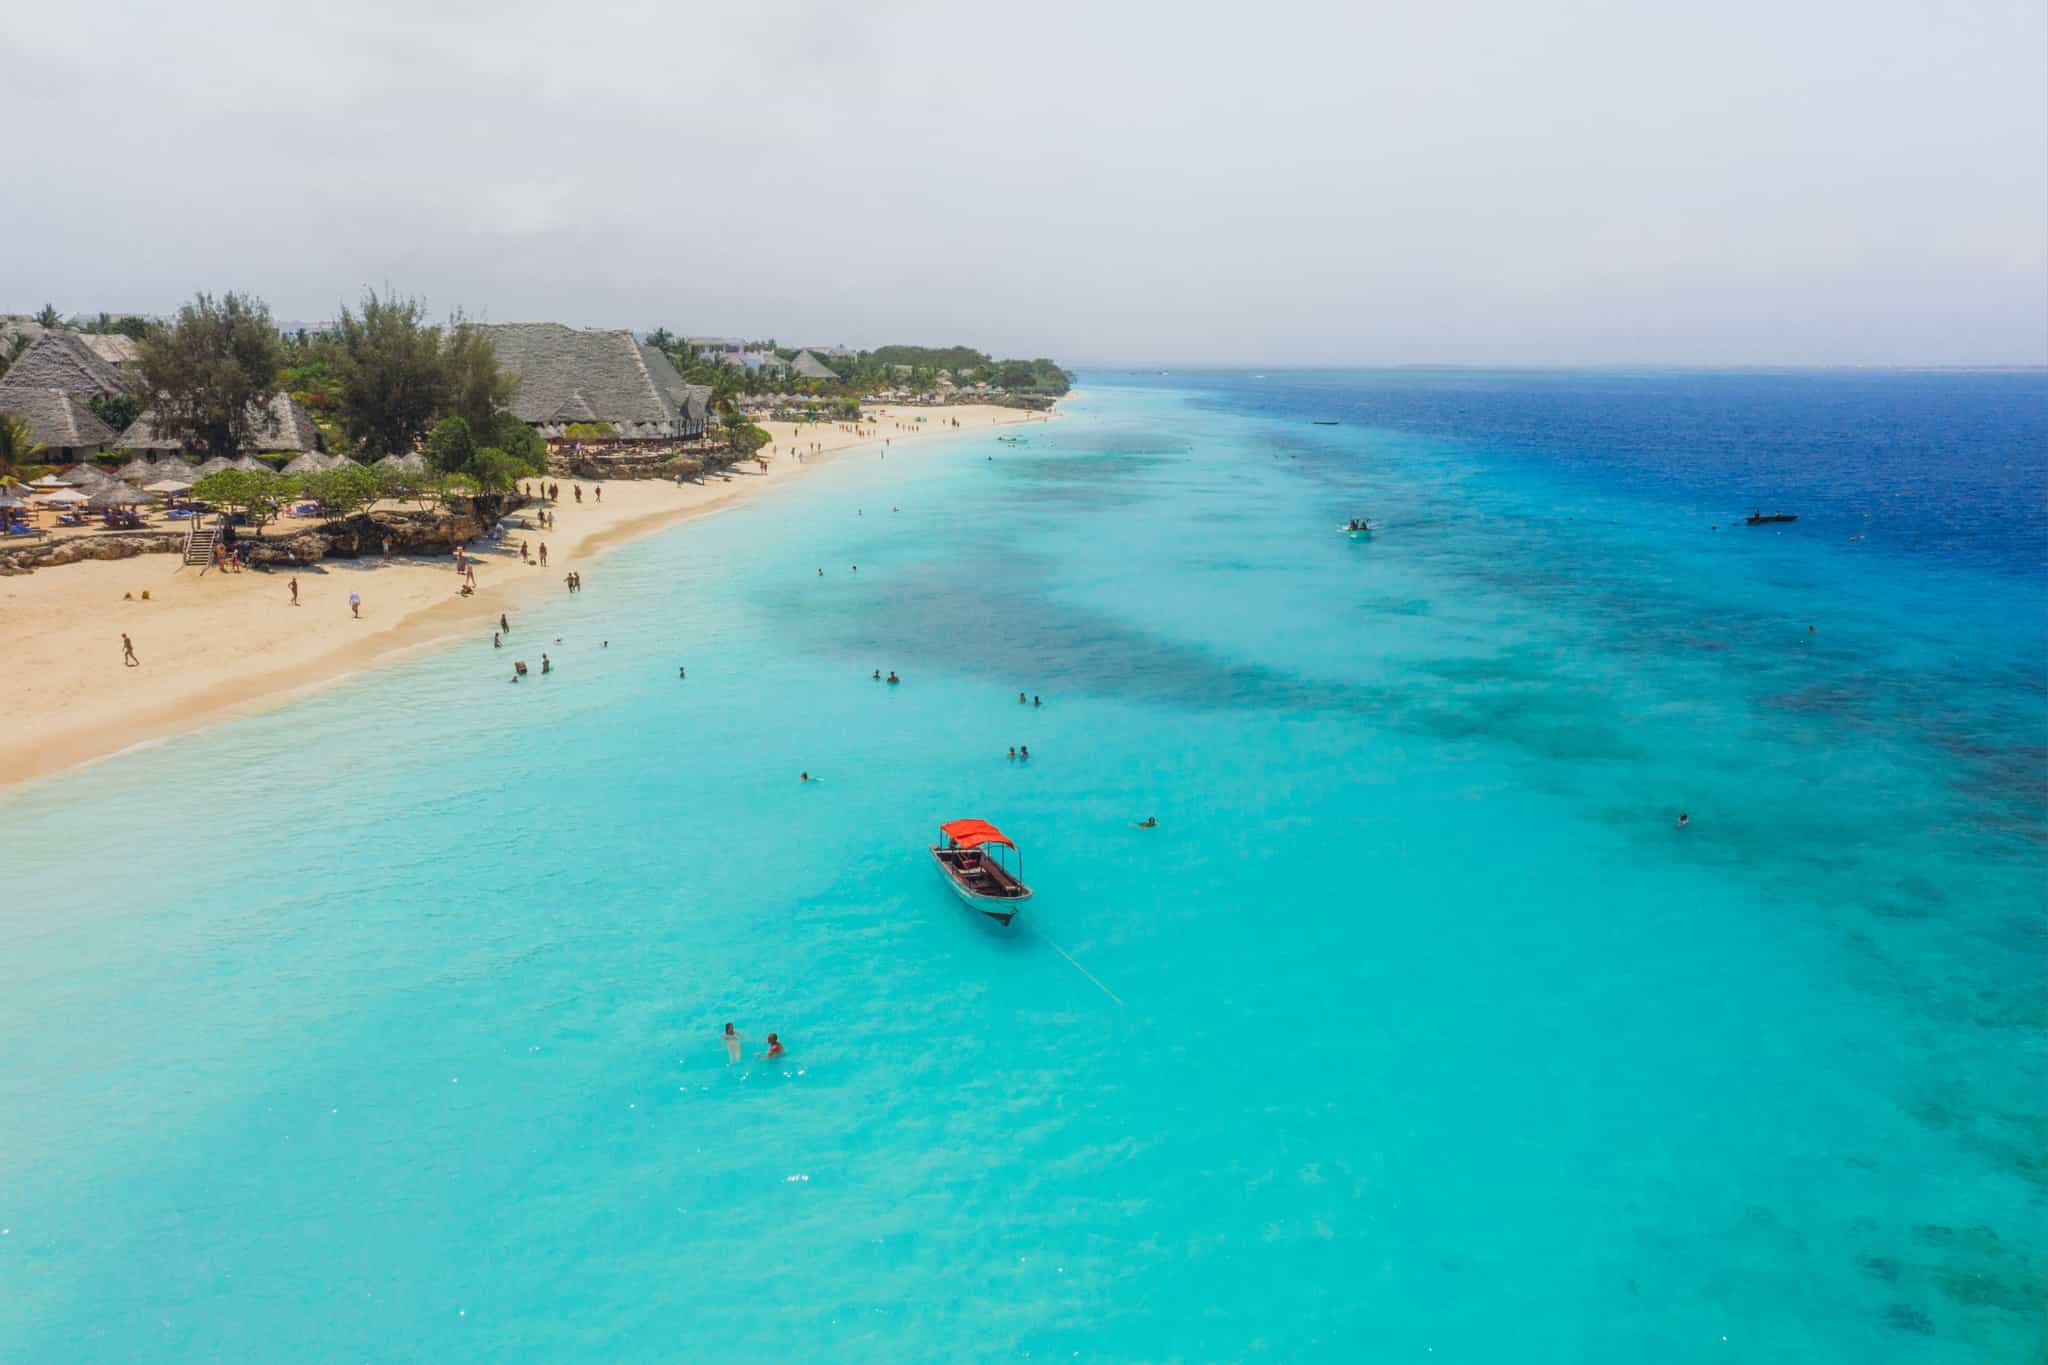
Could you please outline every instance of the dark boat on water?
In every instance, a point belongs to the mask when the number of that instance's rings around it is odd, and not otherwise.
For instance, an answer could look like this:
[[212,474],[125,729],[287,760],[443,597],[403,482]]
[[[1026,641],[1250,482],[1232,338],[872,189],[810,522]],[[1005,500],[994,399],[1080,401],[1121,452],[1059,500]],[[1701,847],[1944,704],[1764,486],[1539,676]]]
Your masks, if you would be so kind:
[[1312,419],[1312,424],[1322,426],[1334,426],[1339,424],[1338,420]]
[[1756,525],[1797,522],[1798,518],[1797,514],[1774,513],[1766,515],[1756,510],[1745,519],[1747,525]]
[[[959,898],[971,908],[1006,926],[1022,902],[1033,894],[1021,881],[1021,855],[1012,841],[991,823],[976,819],[960,819],[941,824],[942,842],[929,847],[935,863]],[[999,851],[1006,848],[1018,857],[1016,873],[1001,864]]]

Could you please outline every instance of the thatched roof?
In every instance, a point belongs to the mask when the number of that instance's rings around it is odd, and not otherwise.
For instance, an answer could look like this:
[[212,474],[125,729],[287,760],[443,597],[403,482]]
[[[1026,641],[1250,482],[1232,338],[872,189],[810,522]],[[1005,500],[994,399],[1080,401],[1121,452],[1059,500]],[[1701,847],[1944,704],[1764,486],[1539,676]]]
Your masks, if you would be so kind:
[[239,467],[238,462],[222,457],[216,457],[205,461],[192,470],[191,477],[196,481],[227,469]]
[[0,379],[0,398],[10,388],[61,390],[84,399],[119,395],[128,391],[123,377],[89,348],[78,334],[48,329],[31,344]]
[[415,451],[402,454],[389,455],[375,462],[375,468],[391,469],[410,474],[426,473],[427,465],[423,456]]
[[120,482],[116,477],[89,463],[82,463],[73,466],[65,471],[63,477],[74,487],[88,492]]
[[553,323],[479,324],[494,347],[501,368],[517,377],[519,383],[509,409],[523,421],[546,428],[559,428],[574,422],[607,422],[629,438],[679,435],[687,424],[688,389],[668,359],[659,349],[641,343],[627,330],[576,329]]
[[792,371],[800,378],[816,380],[837,380],[840,376],[809,351],[805,350],[800,352],[791,364]]
[[116,441],[115,433],[89,408],[86,397],[57,387],[18,385],[11,382],[15,373],[11,369],[6,379],[0,381],[0,414],[14,416],[27,424],[34,442],[49,449],[102,448]]
[[300,456],[284,465],[282,472],[288,475],[295,475],[324,472],[352,466],[355,462],[338,453],[329,454],[309,453]]
[[141,354],[137,342],[127,335],[118,333],[104,334],[85,333],[80,335],[80,341],[99,358],[110,365],[119,367],[139,364]]
[[118,507],[133,506],[153,500],[151,496],[121,481],[111,481],[89,494],[86,505],[96,507]]
[[[280,390],[265,401],[260,412],[251,411],[251,431],[244,448],[257,452],[309,452],[318,449],[318,431],[306,409]],[[115,442],[120,448],[138,451],[177,451],[185,448],[182,442],[156,430],[154,409],[143,412]]]

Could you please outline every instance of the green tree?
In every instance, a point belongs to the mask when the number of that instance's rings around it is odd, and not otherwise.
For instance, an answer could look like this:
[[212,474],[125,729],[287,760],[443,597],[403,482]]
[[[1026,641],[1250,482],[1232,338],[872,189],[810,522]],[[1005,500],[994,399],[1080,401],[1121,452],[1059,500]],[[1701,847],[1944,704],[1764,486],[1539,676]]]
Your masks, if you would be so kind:
[[721,419],[721,429],[727,443],[734,451],[742,455],[749,455],[767,445],[773,439],[767,431],[753,424],[736,412],[730,412]]
[[516,377],[500,370],[494,346],[483,329],[463,320],[459,314],[452,321],[442,344],[443,388],[442,410],[462,417],[474,432],[491,431],[494,419],[511,404],[517,385]]
[[216,457],[237,455],[263,416],[263,403],[274,391],[283,349],[267,307],[260,299],[230,291],[217,300],[203,292],[181,308],[172,324],[141,342],[141,368],[146,391],[154,394],[155,426],[162,433]]
[[450,475],[465,472],[468,468],[476,450],[476,443],[468,422],[460,416],[450,415],[436,422],[426,438],[423,449],[427,464],[437,472]]
[[446,487],[446,476],[430,469],[415,472],[388,465],[373,470],[379,481],[380,495],[386,499],[412,501],[422,512],[428,510],[441,500]]
[[338,413],[341,426],[371,456],[409,451],[444,406],[445,376],[440,328],[426,323],[424,302],[413,298],[380,297],[372,290],[366,292],[358,312],[341,306],[332,364],[338,384]]
[[352,465],[302,476],[297,491],[320,502],[324,515],[331,521],[345,519],[365,510],[383,494],[384,484],[378,474],[360,465]]
[[35,440],[28,423],[17,417],[0,412],[0,472],[12,473],[31,462],[33,458],[42,448]]
[[226,469],[201,479],[193,487],[191,496],[212,506],[239,513],[251,524],[259,528],[273,519],[295,490],[295,482],[273,472],[236,469]]
[[489,426],[488,444],[504,451],[529,475],[546,474],[547,444],[535,430],[509,412],[499,412]]
[[124,432],[139,416],[142,406],[140,399],[130,394],[120,394],[95,396],[88,401],[89,408],[103,422],[117,433]]

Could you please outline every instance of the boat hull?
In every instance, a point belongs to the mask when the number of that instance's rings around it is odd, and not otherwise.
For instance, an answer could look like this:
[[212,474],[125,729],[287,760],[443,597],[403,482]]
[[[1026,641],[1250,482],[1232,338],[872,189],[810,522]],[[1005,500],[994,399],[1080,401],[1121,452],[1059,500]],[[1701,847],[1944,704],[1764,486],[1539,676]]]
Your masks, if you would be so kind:
[[963,882],[954,869],[941,855],[941,850],[933,846],[930,850],[935,865],[946,883],[967,907],[1003,925],[1010,924],[1020,906],[1032,897],[1029,888],[1019,887],[1020,894],[999,896],[988,895],[977,891]]

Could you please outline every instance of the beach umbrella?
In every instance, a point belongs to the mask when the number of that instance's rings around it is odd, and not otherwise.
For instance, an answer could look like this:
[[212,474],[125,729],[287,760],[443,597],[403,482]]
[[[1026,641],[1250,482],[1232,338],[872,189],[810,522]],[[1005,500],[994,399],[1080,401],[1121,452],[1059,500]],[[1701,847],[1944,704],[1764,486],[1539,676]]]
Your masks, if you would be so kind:
[[54,474],[48,474],[36,480],[30,486],[37,489],[50,490],[70,488],[70,481],[58,477]]
[[69,505],[82,504],[88,500],[86,495],[70,488],[66,487],[47,494],[45,501],[52,504]]
[[93,492],[86,500],[87,504],[94,507],[128,507],[153,500],[149,495],[123,482],[116,480]]
[[316,453],[309,452],[301,455],[287,463],[282,471],[285,475],[294,476],[324,472],[330,467],[322,456]]
[[195,480],[200,479],[236,466],[235,462],[224,457],[215,457],[199,465],[191,472]]
[[167,494],[179,494],[189,491],[192,486],[189,482],[177,479],[164,479],[146,486],[145,491],[152,493]]
[[25,508],[29,505],[26,501],[18,497],[10,495],[0,495],[0,508],[20,509]]
[[230,462],[230,467],[240,470],[255,472],[272,472],[271,466],[250,456],[243,456]]
[[139,456],[122,465],[116,472],[116,477],[124,481],[135,482],[156,477],[159,471],[155,461]]
[[65,472],[74,487],[93,490],[119,481],[92,466],[81,464]]

